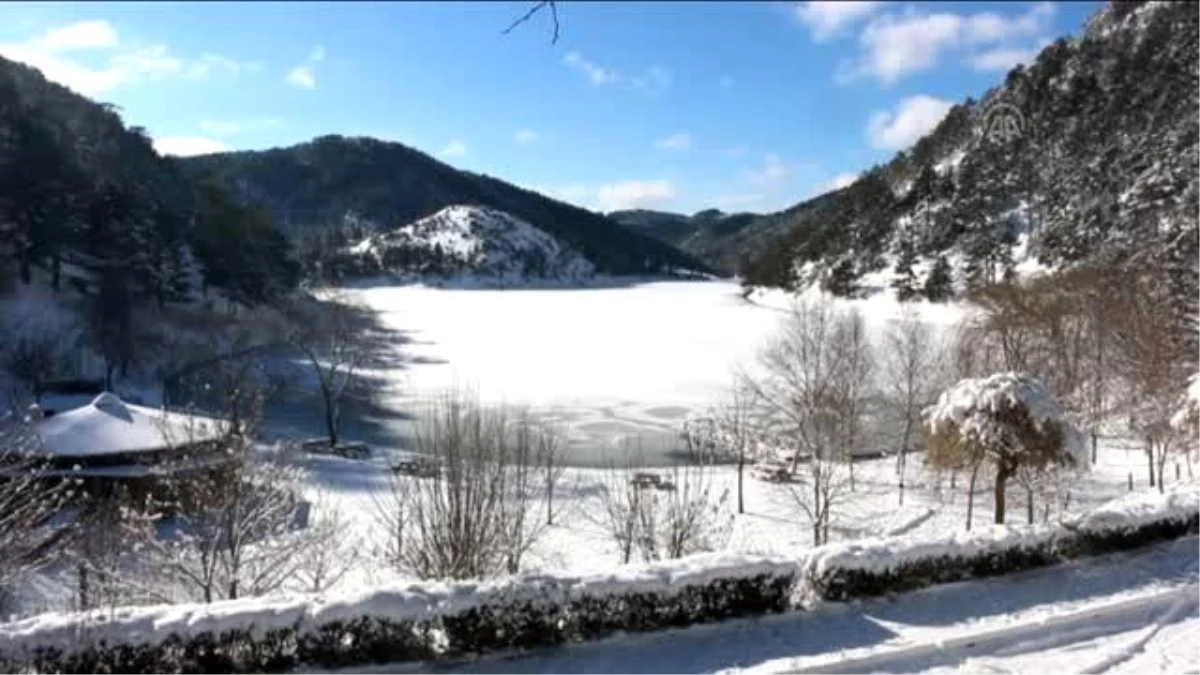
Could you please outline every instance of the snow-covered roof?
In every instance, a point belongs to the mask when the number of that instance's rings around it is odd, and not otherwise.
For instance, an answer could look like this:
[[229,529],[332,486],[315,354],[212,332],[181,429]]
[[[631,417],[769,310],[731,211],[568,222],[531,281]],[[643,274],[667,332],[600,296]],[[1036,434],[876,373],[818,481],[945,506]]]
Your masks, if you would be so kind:
[[104,392],[87,405],[42,419],[37,424],[36,428],[46,452],[54,456],[87,457],[158,450],[218,438],[225,430],[222,420],[154,409],[128,404],[112,393]]

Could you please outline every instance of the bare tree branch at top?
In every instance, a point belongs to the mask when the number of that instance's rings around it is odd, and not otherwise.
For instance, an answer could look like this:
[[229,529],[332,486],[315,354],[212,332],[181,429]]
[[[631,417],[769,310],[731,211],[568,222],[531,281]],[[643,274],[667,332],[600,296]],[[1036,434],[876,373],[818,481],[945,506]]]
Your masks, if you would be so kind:
[[556,44],[559,38],[559,23],[556,4],[555,0],[542,0],[534,5],[528,12],[514,20],[511,25],[501,33],[507,36],[513,29],[522,24],[528,22],[531,18],[542,10],[548,7],[551,14],[553,25],[553,31],[551,45]]

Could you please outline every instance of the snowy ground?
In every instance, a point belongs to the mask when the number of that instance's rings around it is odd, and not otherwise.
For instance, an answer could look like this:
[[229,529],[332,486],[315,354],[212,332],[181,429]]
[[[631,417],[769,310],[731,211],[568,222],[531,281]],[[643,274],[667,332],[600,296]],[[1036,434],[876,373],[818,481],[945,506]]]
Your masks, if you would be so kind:
[[[650,464],[670,464],[674,439],[685,416],[708,405],[732,380],[735,368],[751,366],[765,341],[774,335],[791,297],[779,291],[759,291],[747,302],[738,284],[727,281],[660,281],[599,283],[591,288],[504,289],[436,288],[417,285],[365,287],[351,293],[379,313],[380,321],[397,334],[398,367],[373,374],[388,382],[375,411],[347,410],[348,436],[384,446],[404,446],[410,421],[401,413],[432,392],[453,387],[474,387],[485,402],[529,405],[541,418],[559,423],[571,431],[570,463],[585,466],[606,466],[623,439],[639,436]],[[860,309],[873,336],[882,337],[887,324],[899,315],[900,307],[886,292],[865,300],[835,302]],[[312,400],[305,408],[277,413],[300,435],[321,434],[319,411]],[[952,325],[963,314],[960,306],[912,303],[926,322],[938,328]]]
[[886,599],[819,607],[811,611],[651,634],[619,637],[600,642],[465,663],[392,664],[374,672],[537,673],[737,673],[872,672],[997,673],[1023,672],[1132,673],[1200,673],[1200,645],[1195,640],[1200,621],[1197,597],[1200,563],[1195,536],[1132,553],[1112,555],[993,579],[945,585]]
[[[910,458],[904,504],[899,504],[894,458],[855,464],[855,489],[835,510],[830,539],[840,540],[879,535],[930,535],[964,528],[967,508],[963,476],[957,478],[957,489],[950,489],[949,480],[924,469],[918,454]],[[382,459],[364,462],[324,457],[308,458],[310,498],[319,505],[314,513],[318,517],[334,508],[349,521],[356,551],[362,556],[342,583],[349,585],[393,582],[401,578],[378,558],[384,538],[377,521],[378,501],[388,490],[388,474]],[[529,553],[526,566],[545,570],[602,571],[621,565],[620,551],[598,518],[604,509],[600,491],[614,480],[609,469],[568,468],[555,498],[561,509],[555,523]],[[746,514],[733,516],[733,526],[724,547],[737,552],[794,554],[811,545],[811,533],[787,486],[762,481],[746,475]],[[1097,463],[1086,472],[1066,478],[1070,496],[1064,512],[1061,502],[1053,503],[1047,515],[1042,498],[1035,500],[1035,521],[1081,511],[1128,493],[1127,479],[1132,472],[1135,490],[1148,490],[1143,455],[1132,441],[1108,438],[1101,445]],[[991,524],[993,499],[989,480],[980,480],[972,521],[976,529]],[[717,467],[712,471],[713,498],[728,490],[730,509],[735,502],[736,472],[732,467]],[[1025,493],[1012,484],[1008,491],[1008,522],[1018,524],[1026,522]],[[1182,466],[1181,480],[1195,485]],[[1175,483],[1173,472],[1168,468],[1168,486]]]

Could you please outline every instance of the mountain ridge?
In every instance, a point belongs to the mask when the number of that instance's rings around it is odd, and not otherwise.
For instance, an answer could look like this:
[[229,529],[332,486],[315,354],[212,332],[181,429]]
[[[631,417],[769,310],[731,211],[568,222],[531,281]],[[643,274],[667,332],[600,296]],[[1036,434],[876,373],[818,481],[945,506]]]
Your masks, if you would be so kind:
[[665,273],[677,268],[711,271],[707,265],[663,242],[635,232],[600,214],[568,204],[489,176],[460,170],[404,144],[364,137],[322,136],[302,144],[266,150],[219,153],[183,159],[181,164],[194,175],[211,175],[238,195],[242,203],[267,209],[292,233],[317,230],[343,222],[349,216],[370,224],[374,230],[392,229],[429,216],[446,207],[461,204],[484,206],[508,213],[556,237],[588,259],[601,272],[620,275]]

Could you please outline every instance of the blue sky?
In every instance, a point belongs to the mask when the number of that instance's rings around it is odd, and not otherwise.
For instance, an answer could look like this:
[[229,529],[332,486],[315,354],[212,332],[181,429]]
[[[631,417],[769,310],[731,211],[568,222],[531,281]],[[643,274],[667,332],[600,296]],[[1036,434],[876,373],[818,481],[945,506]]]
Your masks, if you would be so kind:
[[837,185],[908,146],[940,119],[950,104],[983,92],[1057,36],[1078,33],[1099,2],[889,3],[861,2],[675,3],[559,2],[560,40],[552,46],[550,15],[544,12],[506,36],[500,32],[532,5],[524,2],[454,3],[86,3],[0,3],[0,55],[39,67],[47,76],[97,100],[119,104],[127,123],[146,127],[162,152],[177,154],[290,145],[327,133],[373,136],[406,143],[459,167],[488,174],[601,211],[638,207],[692,212],[706,207],[762,211],[783,208]]

